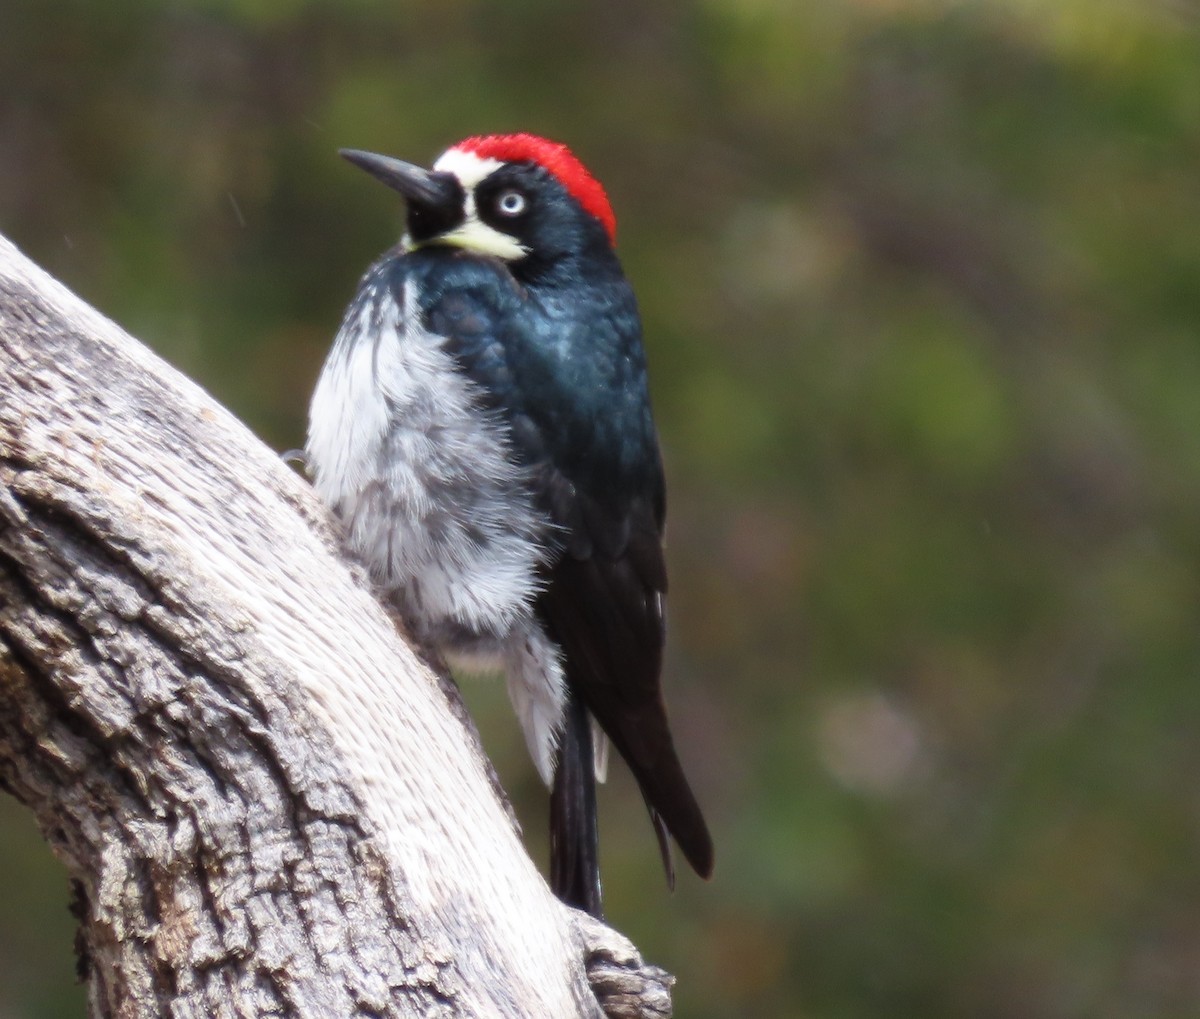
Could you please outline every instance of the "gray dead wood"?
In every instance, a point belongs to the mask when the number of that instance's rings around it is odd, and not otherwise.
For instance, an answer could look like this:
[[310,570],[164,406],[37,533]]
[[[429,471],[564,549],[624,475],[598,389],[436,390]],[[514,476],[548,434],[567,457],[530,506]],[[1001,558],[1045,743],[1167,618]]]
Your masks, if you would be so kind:
[[76,887],[91,1016],[597,1017],[597,994],[612,1017],[669,1016],[671,978],[643,961],[624,937],[559,905],[525,854],[453,689],[418,660],[339,547],[335,528],[307,486],[215,401],[0,240],[0,784],[30,808]]

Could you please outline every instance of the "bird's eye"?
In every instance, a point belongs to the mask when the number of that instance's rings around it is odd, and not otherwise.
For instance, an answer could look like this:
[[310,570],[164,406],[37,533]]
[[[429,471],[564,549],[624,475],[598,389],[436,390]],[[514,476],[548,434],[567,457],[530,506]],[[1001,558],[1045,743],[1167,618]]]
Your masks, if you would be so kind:
[[499,213],[508,217],[516,217],[523,213],[527,206],[527,199],[521,191],[514,189],[507,189],[499,194],[496,200],[496,207]]

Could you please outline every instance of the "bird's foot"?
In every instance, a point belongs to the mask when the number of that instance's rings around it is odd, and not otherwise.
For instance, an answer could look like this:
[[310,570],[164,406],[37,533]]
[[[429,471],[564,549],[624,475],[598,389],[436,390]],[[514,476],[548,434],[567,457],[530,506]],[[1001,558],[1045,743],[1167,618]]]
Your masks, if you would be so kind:
[[307,472],[308,466],[308,458],[304,449],[290,449],[280,453],[280,458],[289,465],[300,468],[302,471]]

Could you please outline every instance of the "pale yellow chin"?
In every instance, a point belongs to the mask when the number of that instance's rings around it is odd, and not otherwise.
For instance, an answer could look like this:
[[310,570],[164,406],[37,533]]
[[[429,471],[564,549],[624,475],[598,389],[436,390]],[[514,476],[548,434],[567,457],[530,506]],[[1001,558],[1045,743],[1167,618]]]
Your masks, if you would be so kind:
[[448,245],[506,260],[516,260],[524,257],[529,253],[526,248],[510,236],[499,231],[477,219],[473,218],[452,230],[425,241],[414,243],[410,239],[406,239],[405,245],[408,250],[435,245]]

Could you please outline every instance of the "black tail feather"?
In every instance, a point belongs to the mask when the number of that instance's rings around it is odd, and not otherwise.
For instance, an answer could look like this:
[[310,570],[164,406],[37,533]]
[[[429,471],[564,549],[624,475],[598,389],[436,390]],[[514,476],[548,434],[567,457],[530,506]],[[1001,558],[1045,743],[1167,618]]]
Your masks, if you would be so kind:
[[626,755],[648,807],[658,840],[668,884],[674,888],[674,869],[668,833],[673,837],[690,866],[704,879],[710,878],[713,870],[713,847],[711,837],[699,807],[687,782],[669,737],[663,714],[657,756],[648,768],[630,755]]
[[579,698],[569,692],[551,799],[550,820],[551,850],[550,870],[552,891],[564,902],[602,920],[601,885],[599,867],[599,846],[592,734],[589,713]]
[[676,881],[674,862],[669,833],[666,823],[656,809],[646,800],[658,844],[668,887],[670,891],[674,892]]

